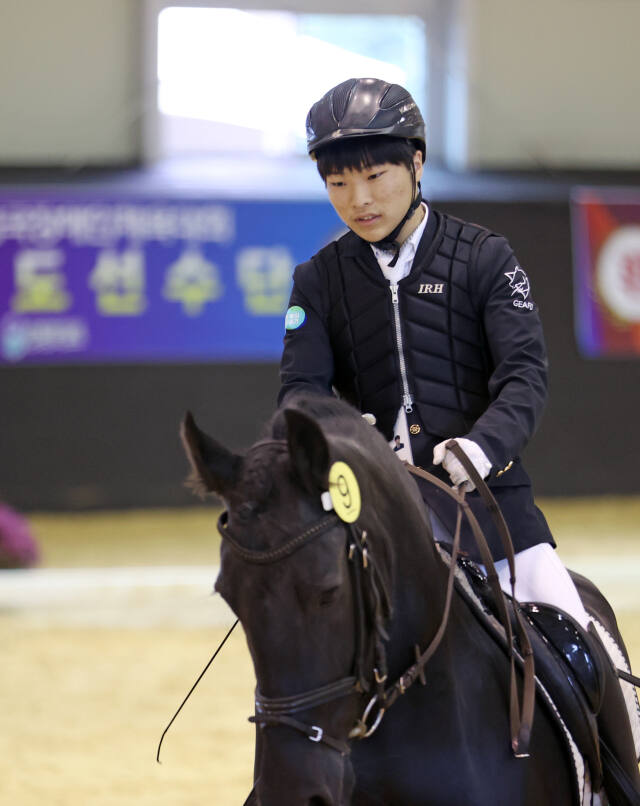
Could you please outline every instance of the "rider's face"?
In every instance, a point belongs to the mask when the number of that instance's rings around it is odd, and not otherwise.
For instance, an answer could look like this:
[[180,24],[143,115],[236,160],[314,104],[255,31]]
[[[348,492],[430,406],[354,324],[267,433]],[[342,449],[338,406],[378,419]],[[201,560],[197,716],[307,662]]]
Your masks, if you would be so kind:
[[[415,193],[410,170],[404,165],[385,163],[360,170],[347,169],[340,174],[329,174],[326,179],[326,184],[330,201],[342,221],[358,235],[370,242],[375,242],[384,238],[397,226],[407,212]],[[422,163],[421,156],[418,152],[414,158],[416,173],[416,181],[420,180],[422,173]]]

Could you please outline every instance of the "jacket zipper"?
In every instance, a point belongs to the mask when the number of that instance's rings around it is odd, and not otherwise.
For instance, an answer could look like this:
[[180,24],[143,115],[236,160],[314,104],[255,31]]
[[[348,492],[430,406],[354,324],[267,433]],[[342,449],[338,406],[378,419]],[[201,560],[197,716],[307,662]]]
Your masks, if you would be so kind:
[[403,345],[400,318],[398,290],[398,283],[390,283],[395,326],[396,339],[403,391],[403,406],[407,415],[413,411],[413,400],[409,390],[408,380]]

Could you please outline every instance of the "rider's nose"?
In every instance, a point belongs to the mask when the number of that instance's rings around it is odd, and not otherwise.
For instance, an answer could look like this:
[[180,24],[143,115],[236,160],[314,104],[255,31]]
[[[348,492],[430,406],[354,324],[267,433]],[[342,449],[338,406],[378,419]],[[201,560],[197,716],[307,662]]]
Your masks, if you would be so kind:
[[369,189],[365,183],[355,183],[352,189],[351,196],[351,204],[355,210],[361,209],[367,206],[371,203],[371,197]]

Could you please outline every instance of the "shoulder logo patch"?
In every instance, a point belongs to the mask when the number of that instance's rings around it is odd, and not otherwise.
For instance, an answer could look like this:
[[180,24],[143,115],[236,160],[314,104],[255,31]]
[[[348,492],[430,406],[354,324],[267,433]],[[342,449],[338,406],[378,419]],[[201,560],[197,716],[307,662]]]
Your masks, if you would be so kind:
[[513,299],[513,307],[524,308],[533,310],[534,306],[532,302],[527,301],[530,291],[530,287],[529,280],[525,272],[517,265],[513,271],[504,273],[509,281],[509,287],[512,289],[511,296],[520,295],[523,299]]
[[286,311],[285,322],[285,330],[294,330],[300,327],[304,322],[306,318],[306,312],[301,306],[292,306]]

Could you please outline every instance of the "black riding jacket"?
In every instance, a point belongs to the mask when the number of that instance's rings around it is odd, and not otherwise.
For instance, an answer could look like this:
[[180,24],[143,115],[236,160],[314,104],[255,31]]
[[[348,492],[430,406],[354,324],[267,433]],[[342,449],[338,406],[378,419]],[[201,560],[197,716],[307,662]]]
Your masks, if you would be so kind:
[[[537,427],[546,400],[547,364],[542,327],[525,272],[520,268],[508,242],[497,234],[430,209],[429,217],[409,274],[393,292],[369,245],[351,231],[296,268],[290,304],[304,310],[303,324],[286,331],[281,368],[280,404],[293,392],[337,393],[361,411],[375,414],[379,431],[390,441],[400,405],[405,405],[415,463],[431,471],[433,445],[449,437],[466,437],[478,443],[493,465],[488,481],[508,521],[517,552],[542,541],[554,543],[544,517],[534,504],[530,480],[518,456]],[[456,510],[443,494],[421,484],[424,497],[451,530]],[[467,496],[491,542],[496,558],[504,555],[477,492]],[[463,544],[473,555],[467,529]],[[448,481],[446,472],[436,467],[436,474]]]

